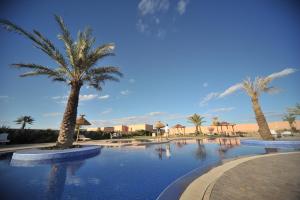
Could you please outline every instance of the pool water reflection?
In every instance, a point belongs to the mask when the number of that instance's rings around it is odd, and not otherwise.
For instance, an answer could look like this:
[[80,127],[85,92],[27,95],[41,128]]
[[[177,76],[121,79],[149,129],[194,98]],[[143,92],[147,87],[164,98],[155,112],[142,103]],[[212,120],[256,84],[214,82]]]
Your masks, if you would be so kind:
[[221,138],[216,139],[192,140],[177,140],[164,144],[151,145],[144,147],[102,148],[101,153],[94,157],[90,158],[57,163],[47,163],[22,166],[12,166],[10,163],[10,158],[0,159],[0,185],[1,199],[111,199],[156,199],[163,190],[174,181],[180,177],[197,168],[204,169],[218,164],[224,159],[232,158],[238,156],[269,153],[279,151],[291,151],[294,149],[274,149],[259,147],[244,146],[240,144],[239,140],[234,138],[229,139]]

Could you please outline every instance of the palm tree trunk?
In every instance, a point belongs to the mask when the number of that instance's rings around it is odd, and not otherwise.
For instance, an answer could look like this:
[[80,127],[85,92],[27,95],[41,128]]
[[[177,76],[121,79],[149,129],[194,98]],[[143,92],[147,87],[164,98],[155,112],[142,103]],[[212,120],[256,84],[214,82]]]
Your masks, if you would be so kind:
[[202,130],[200,125],[199,127],[199,132],[202,136],[203,135]]
[[24,130],[26,125],[25,120],[24,122],[23,120],[21,129]]
[[198,125],[196,125],[196,134],[200,133],[199,132],[198,129]]
[[255,115],[257,123],[259,128],[258,131],[263,140],[272,140],[274,139],[271,134],[268,124],[264,115],[259,104],[258,98],[256,97],[251,97],[252,105]]
[[81,84],[76,83],[72,83],[71,85],[71,89],[66,108],[63,117],[63,119],[61,123],[60,130],[56,145],[59,147],[64,148],[68,148],[72,146],[74,140],[73,138],[76,122],[77,110],[81,85]]

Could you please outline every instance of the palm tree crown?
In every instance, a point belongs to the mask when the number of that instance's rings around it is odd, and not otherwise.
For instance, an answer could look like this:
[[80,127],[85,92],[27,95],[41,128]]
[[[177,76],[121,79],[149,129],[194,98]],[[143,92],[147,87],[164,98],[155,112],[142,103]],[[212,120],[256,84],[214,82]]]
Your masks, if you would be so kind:
[[33,124],[33,123],[35,120],[30,116],[21,116],[15,121],[17,125],[18,124],[22,124],[21,129],[24,129],[27,123],[28,124]]
[[202,134],[201,128],[200,126],[205,122],[204,119],[205,118],[201,116],[195,113],[195,114],[189,117],[188,118],[188,122],[193,123],[195,125],[196,129],[196,133],[197,133],[199,132],[198,127],[200,127],[200,131]]
[[37,30],[33,30],[33,33],[28,32],[18,26],[7,20],[0,20],[0,24],[4,26],[7,30],[16,32],[28,38],[33,42],[35,47],[41,50],[51,58],[56,61],[57,66],[55,68],[32,63],[22,63],[12,64],[12,66],[19,68],[27,68],[33,70],[19,76],[23,77],[41,75],[46,75],[54,81],[62,81],[71,84],[75,82],[81,85],[85,83],[99,90],[100,90],[105,80],[119,81],[117,80],[119,79],[112,75],[122,76],[119,68],[111,66],[99,67],[95,67],[98,60],[107,56],[114,55],[113,52],[115,46],[113,43],[102,45],[93,49],[91,48],[94,44],[96,38],[92,37],[92,31],[89,27],[82,32],[79,31],[76,42],[73,40],[62,18],[58,16],[54,16],[60,28],[61,32],[58,36],[59,39],[63,41],[65,47],[66,55],[65,57],[54,45],[51,41],[44,36]]
[[104,57],[114,55],[113,52],[115,45],[111,43],[102,45],[95,48],[93,48],[96,39],[92,36],[92,30],[89,28],[85,29],[83,32],[79,31],[76,42],[73,40],[62,18],[58,16],[54,17],[59,26],[61,32],[58,36],[59,40],[63,41],[65,49],[65,56],[55,47],[53,43],[38,31],[35,30],[31,33],[26,31],[20,27],[7,20],[0,20],[0,25],[4,26],[7,30],[16,32],[24,36],[33,42],[35,47],[39,49],[56,62],[55,68],[33,63],[22,63],[12,64],[12,66],[19,68],[26,68],[32,70],[21,75],[22,77],[42,75],[46,75],[54,81],[59,81],[67,83],[71,88],[66,108],[63,117],[57,142],[57,146],[61,148],[67,148],[72,147],[74,131],[75,127],[80,90],[83,84],[87,84],[92,87],[100,91],[106,80],[115,81],[119,81],[118,77],[123,76],[118,67],[110,66],[96,66],[98,61]]

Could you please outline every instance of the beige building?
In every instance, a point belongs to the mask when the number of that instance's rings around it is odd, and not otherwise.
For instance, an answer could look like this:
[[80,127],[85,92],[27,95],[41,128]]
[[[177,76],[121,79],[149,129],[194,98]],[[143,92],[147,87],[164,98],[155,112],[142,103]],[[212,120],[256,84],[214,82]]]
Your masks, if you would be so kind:
[[[216,126],[201,126],[201,129],[203,133],[208,134],[209,132],[208,128],[212,127],[214,128],[213,133],[219,133],[221,132],[231,134],[234,132],[256,132],[258,131],[258,127],[256,123],[252,123],[254,124],[236,124],[233,128],[233,130],[231,126],[222,126],[222,129],[219,125],[218,129]],[[112,127],[90,128],[86,129],[89,131],[95,131],[100,130],[104,132],[117,132],[128,133],[137,131],[142,130],[153,132],[153,125],[145,124],[136,124],[132,125],[119,125]],[[176,129],[178,128],[170,128],[170,135],[177,135],[175,134],[182,135],[194,133],[195,133],[195,128],[194,126],[191,126],[183,128]],[[275,122],[272,122],[268,123],[271,130],[279,130],[290,129],[289,123],[284,121],[279,121]],[[300,128],[300,120],[296,120],[295,125],[294,123],[295,128],[299,130]]]
[[152,132],[153,130],[153,125],[145,124],[136,124],[134,125],[128,125],[128,130],[129,132],[133,132],[141,130],[149,131]]
[[118,125],[113,127],[114,128],[114,132],[128,133],[128,126],[122,125]]

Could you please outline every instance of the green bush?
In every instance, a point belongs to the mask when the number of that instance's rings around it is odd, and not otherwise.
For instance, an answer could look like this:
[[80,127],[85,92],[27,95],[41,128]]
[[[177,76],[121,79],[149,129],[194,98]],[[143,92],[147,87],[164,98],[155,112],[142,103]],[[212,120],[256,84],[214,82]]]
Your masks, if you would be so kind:
[[40,143],[56,142],[58,135],[58,130],[53,130],[49,129],[45,130],[33,129],[23,129],[25,130],[18,129],[14,129],[0,128],[0,133],[8,133],[8,140],[10,140],[9,144],[21,144]]
[[110,133],[99,131],[82,131],[81,129],[80,134],[86,136],[84,137],[91,138],[93,140],[109,139],[110,139]]

